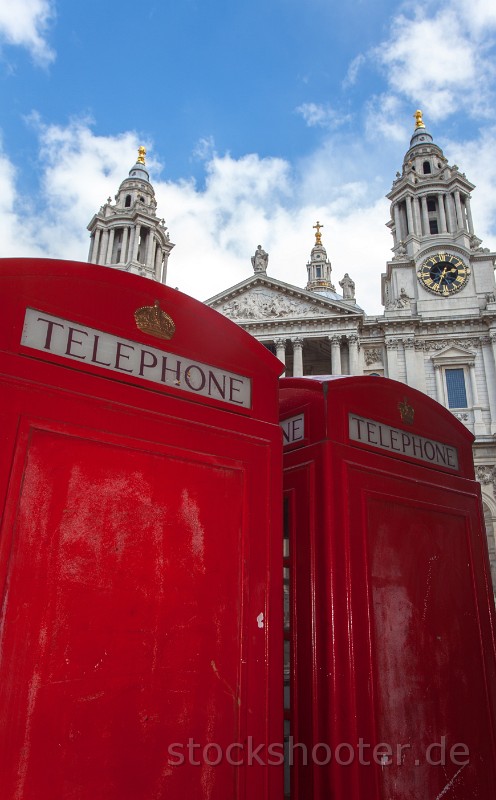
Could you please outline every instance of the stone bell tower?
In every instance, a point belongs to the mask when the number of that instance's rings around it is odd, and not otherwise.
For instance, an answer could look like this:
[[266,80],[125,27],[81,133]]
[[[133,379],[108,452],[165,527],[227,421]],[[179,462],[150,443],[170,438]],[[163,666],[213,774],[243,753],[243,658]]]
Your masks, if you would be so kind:
[[331,278],[332,265],[328,259],[326,250],[322,243],[322,237],[321,230],[324,226],[318,222],[313,226],[316,230],[315,237],[316,240],[311,252],[310,260],[307,264],[308,281],[305,288],[309,291],[325,293],[329,291],[334,292],[336,288],[332,285]]
[[391,202],[391,219],[387,224],[393,236],[393,257],[382,280],[382,297],[387,313],[417,314],[421,316],[442,312],[454,316],[479,313],[494,290],[493,269],[494,254],[481,247],[481,240],[475,235],[471,209],[471,193],[475,187],[459,169],[457,165],[450,165],[442,150],[434,141],[423,120],[421,111],[415,111],[415,128],[403,161],[402,172],[397,174],[388,198]]
[[91,236],[91,240],[88,261],[94,263],[127,271],[165,283],[167,270],[168,257],[174,245],[170,240],[164,220],[157,217],[155,193],[145,165],[146,150],[141,146],[138,151],[138,157],[127,178],[123,180],[116,195],[114,205],[109,197],[107,201],[93,217],[88,226]]

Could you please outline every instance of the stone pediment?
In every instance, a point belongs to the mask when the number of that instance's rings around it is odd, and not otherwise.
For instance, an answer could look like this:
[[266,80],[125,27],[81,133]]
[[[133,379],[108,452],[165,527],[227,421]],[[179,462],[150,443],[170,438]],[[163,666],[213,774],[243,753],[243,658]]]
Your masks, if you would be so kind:
[[252,278],[251,280],[230,289],[206,301],[209,305],[233,321],[242,322],[318,317],[341,316],[348,314],[364,313],[359,308],[350,306],[343,301],[333,299],[269,279]]
[[435,352],[431,357],[434,363],[441,363],[444,365],[451,363],[466,362],[475,359],[475,354],[472,349],[476,344],[475,340],[465,340],[462,347],[456,344],[449,344],[445,341],[435,343],[438,347],[428,347]]

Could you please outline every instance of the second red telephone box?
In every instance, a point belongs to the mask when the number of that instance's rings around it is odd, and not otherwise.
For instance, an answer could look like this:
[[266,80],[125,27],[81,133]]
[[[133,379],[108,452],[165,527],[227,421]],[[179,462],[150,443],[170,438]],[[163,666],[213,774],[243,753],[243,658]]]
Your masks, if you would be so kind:
[[470,432],[447,410],[428,397],[397,382],[373,377],[282,379],[280,411],[284,437],[285,555],[286,734],[292,784],[286,783],[286,795],[296,800],[364,800],[474,797],[491,800],[496,796],[496,668],[494,642],[494,613],[479,488],[474,478]]

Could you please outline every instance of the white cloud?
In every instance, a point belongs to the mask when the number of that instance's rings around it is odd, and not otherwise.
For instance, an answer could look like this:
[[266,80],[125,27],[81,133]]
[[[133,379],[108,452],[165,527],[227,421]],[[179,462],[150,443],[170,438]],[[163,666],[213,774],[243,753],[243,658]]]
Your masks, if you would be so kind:
[[485,129],[477,140],[471,141],[446,142],[443,149],[449,156],[451,163],[457,163],[466,174],[468,178],[476,184],[476,188],[473,192],[471,204],[475,231],[476,235],[484,241],[482,246],[496,249],[496,198],[494,190],[496,183],[496,125]]
[[343,88],[346,89],[352,86],[356,83],[360,69],[366,63],[367,59],[364,54],[359,54],[352,60],[348,68],[347,73],[343,82]]
[[215,155],[215,142],[213,136],[209,136],[207,137],[203,137],[199,139],[193,151],[193,158],[202,161],[207,161]]
[[0,42],[27,48],[38,63],[45,66],[55,58],[54,52],[49,46],[46,40],[46,34],[55,14],[53,0],[15,0],[15,2],[8,2],[4,0],[0,5]]
[[494,99],[494,68],[489,54],[494,45],[493,31],[496,24],[496,16],[493,0],[476,0],[468,6],[460,0],[432,6],[428,3],[416,6],[414,16],[399,14],[393,19],[390,38],[374,50],[375,60],[384,68],[390,89],[415,104],[420,104],[430,119],[439,120],[451,114],[455,108],[459,111],[463,109],[475,115],[491,115]]
[[[342,181],[336,162],[328,168],[339,184],[318,200],[304,184],[313,168],[322,170],[324,161],[331,151],[319,152],[313,166],[308,160],[299,172],[292,170],[288,162],[279,158],[261,158],[253,154],[236,159],[229,155],[215,155],[207,162],[204,188],[198,188],[192,180],[174,182],[161,179],[152,159],[152,149],[148,147],[147,162],[157,197],[159,214],[165,217],[175,247],[169,261],[168,284],[204,300],[252,274],[250,259],[259,243],[270,253],[269,273],[280,280],[302,286],[307,282],[306,265],[314,240],[313,226],[318,218],[325,224],[324,237],[333,266],[335,286],[346,271],[356,280],[358,297],[369,311],[379,311],[380,276],[390,243],[384,225],[388,208],[380,195],[371,200],[370,186],[357,180]],[[133,131],[113,137],[96,136],[87,121],[75,121],[66,126],[44,125],[35,116],[33,126],[40,140],[40,164],[42,171],[39,193],[30,204],[16,194],[16,174],[6,157],[0,158],[0,189],[2,193],[1,240],[12,245],[3,251],[2,256],[46,256],[86,261],[90,236],[85,227],[108,196],[113,197],[132,165],[140,141]]]
[[403,105],[397,95],[384,93],[384,94],[371,97],[366,105],[365,133],[368,139],[373,140],[382,139],[382,141],[406,143],[412,130],[412,124],[407,126],[403,117]]
[[318,104],[311,102],[300,105],[296,109],[296,113],[302,114],[301,115],[309,127],[317,126],[329,129],[335,129],[351,119],[350,115],[340,113],[327,104]]
[[469,4],[464,0],[454,0],[453,4],[464,21],[471,31],[478,34],[483,31],[486,33],[492,28],[496,28],[496,5],[493,0],[472,0]]
[[[390,216],[382,173],[391,177],[402,160],[388,150],[386,169],[380,158],[384,144],[350,140],[350,136],[328,141],[294,170],[283,158],[261,158],[253,154],[236,159],[229,155],[215,155],[205,163],[206,180],[200,189],[193,180],[171,181],[162,178],[149,145],[147,162],[157,197],[159,215],[165,217],[175,247],[169,261],[168,284],[203,300],[252,275],[250,258],[259,243],[269,252],[269,274],[278,279],[302,287],[307,279],[306,266],[314,240],[313,226],[318,218],[324,224],[323,241],[333,266],[333,279],[335,286],[347,271],[356,282],[358,303],[370,314],[380,313],[380,277],[391,254],[392,238],[385,225]],[[6,156],[0,154],[0,240],[3,244],[2,256],[48,256],[86,261],[89,243],[88,222],[108,196],[113,197],[132,166],[141,140],[131,131],[112,137],[95,136],[88,122],[75,121],[66,126],[43,125],[35,117],[34,126],[40,141],[40,164],[42,175],[39,193],[29,203],[16,191],[16,173]],[[490,248],[496,232],[496,203],[492,189],[496,182],[496,130],[488,130],[479,141],[444,146],[450,162],[457,161],[471,180],[479,184],[473,203],[476,232]]]

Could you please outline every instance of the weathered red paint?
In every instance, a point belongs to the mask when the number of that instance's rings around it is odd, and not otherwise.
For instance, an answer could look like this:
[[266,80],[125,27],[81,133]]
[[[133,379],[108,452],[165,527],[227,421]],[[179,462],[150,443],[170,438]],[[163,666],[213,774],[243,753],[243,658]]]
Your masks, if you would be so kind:
[[[148,280],[96,266],[68,262],[13,260],[0,262],[0,284],[3,307],[0,329],[0,495],[3,513],[0,534],[0,590],[2,598],[0,680],[0,795],[7,800],[153,800],[278,798],[282,792],[282,768],[247,764],[247,739],[252,736],[253,746],[281,740],[281,576],[280,530],[281,437],[277,419],[277,378],[282,365],[242,329],[195,300]],[[211,396],[198,396],[198,382],[189,391],[131,374],[125,342],[153,351],[173,352],[176,358],[243,376],[251,381],[251,408],[222,401],[213,383]],[[66,341],[62,356],[43,340],[39,349],[20,344],[26,307],[67,321]],[[170,343],[143,333],[135,326],[134,310],[158,301],[177,326]],[[111,371],[100,349],[83,350],[91,329],[112,334],[121,345]],[[234,766],[225,756],[228,746],[240,742],[246,751],[231,750]],[[202,748],[211,742],[214,746],[203,759]]]
[[[284,489],[288,512],[292,606],[291,735],[308,748],[308,765],[304,766],[301,748],[295,749],[291,800],[384,800],[408,800],[475,797],[490,800],[496,796],[496,675],[494,612],[479,487],[474,477],[470,432],[447,410],[424,395],[397,382],[375,377],[281,380],[281,422],[285,426]],[[350,439],[350,414],[372,421],[368,429],[373,442],[365,441],[366,427],[360,426],[362,441]],[[399,407],[406,397],[415,414],[413,422],[402,420]],[[311,751],[318,743],[324,743],[315,753],[321,762],[331,753],[331,763],[319,766],[312,762]],[[459,468],[453,469],[455,455],[445,447],[456,448]],[[434,466],[419,458],[446,461]],[[419,436],[434,444],[423,449]]]

